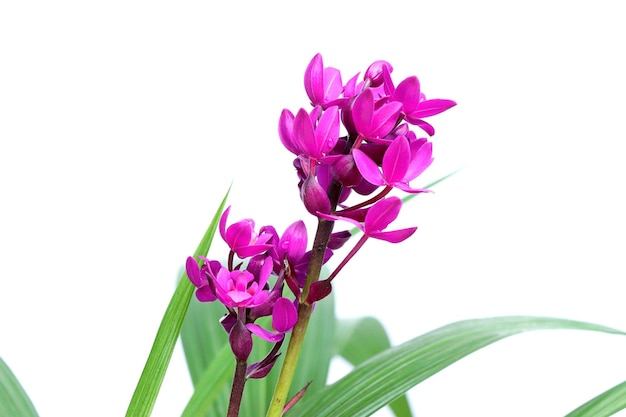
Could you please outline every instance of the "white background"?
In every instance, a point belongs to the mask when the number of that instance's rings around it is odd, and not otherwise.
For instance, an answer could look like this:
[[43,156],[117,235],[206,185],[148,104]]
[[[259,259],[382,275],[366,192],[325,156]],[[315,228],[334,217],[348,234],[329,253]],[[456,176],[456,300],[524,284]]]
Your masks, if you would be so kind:
[[[20,380],[42,416],[123,416],[173,289],[180,265],[194,249],[231,180],[232,220],[253,216],[259,225],[274,224],[280,232],[299,217],[314,225],[299,202],[290,154],[280,146],[276,127],[281,109],[308,106],[302,82],[304,69],[313,55],[321,51],[326,65],[339,68],[346,80],[378,58],[392,62],[396,82],[417,74],[428,97],[455,99],[459,106],[433,119],[435,163],[414,185],[420,186],[463,166],[465,170],[406,206],[397,226],[419,225],[418,233],[400,246],[372,241],[337,280],[338,313],[343,317],[374,315],[385,323],[395,344],[456,320],[503,315],[538,315],[578,319],[626,330],[624,185],[625,95],[623,44],[626,33],[619,1],[429,2],[222,2],[58,1],[54,2],[6,1],[0,7],[0,354]],[[414,389],[409,397],[417,416],[560,416],[626,378],[626,337],[575,331],[542,331],[503,340],[457,363]],[[153,416],[178,416],[192,392],[182,353],[177,348]]]

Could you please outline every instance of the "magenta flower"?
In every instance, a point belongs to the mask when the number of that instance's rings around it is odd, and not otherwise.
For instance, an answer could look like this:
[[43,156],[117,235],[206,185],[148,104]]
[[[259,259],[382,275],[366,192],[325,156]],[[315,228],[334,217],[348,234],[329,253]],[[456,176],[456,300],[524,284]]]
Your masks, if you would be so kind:
[[225,306],[233,308],[238,307],[253,307],[258,306],[266,302],[269,296],[269,291],[264,288],[266,284],[273,267],[272,260],[268,257],[261,267],[257,277],[247,270],[238,270],[230,271],[224,267],[220,268],[216,276],[212,276],[215,286],[215,292],[217,297]]
[[398,121],[402,107],[402,103],[396,102],[379,103],[375,102],[372,90],[368,88],[363,91],[355,100],[351,111],[352,121],[358,133],[369,140],[378,141],[388,135],[393,129]]
[[223,239],[237,256],[242,259],[256,255],[264,252],[272,247],[266,242],[273,237],[269,234],[263,234],[259,236],[254,230],[255,222],[251,219],[244,219],[226,228],[226,224],[229,212],[231,207],[228,207],[221,216],[219,226],[220,233]]
[[298,320],[297,310],[293,302],[286,298],[280,297],[274,304],[272,315],[272,327],[275,331],[274,332],[267,330],[255,323],[250,323],[246,325],[248,330],[264,340],[272,342],[278,342],[284,338],[284,334],[290,331]]
[[398,243],[404,241],[416,231],[418,227],[413,227],[392,231],[384,231],[392,221],[396,220],[402,205],[402,200],[397,197],[389,197],[376,202],[373,206],[369,208],[362,223],[350,218],[335,215],[317,214],[321,217],[331,220],[342,220],[347,221],[353,224],[363,232],[365,238],[373,238],[387,241],[393,243]]
[[[338,108],[334,106],[324,111],[318,119],[319,113],[319,108],[314,109],[310,114],[303,109],[299,110],[295,117],[289,110],[285,109],[281,114],[279,122],[279,135],[282,143],[289,151],[297,155],[305,160],[312,159],[314,165],[330,152],[334,147],[338,140],[340,123]],[[303,167],[306,174],[311,170],[307,163]]]
[[427,100],[423,93],[421,93],[419,79],[415,76],[411,76],[404,80],[394,89],[391,83],[391,89],[393,93],[390,100],[402,102],[402,113],[407,121],[412,124],[421,127],[424,131],[430,135],[434,135],[434,128],[422,119],[431,116],[441,113],[456,105],[455,101],[444,99],[433,99]]
[[378,166],[365,152],[358,149],[353,149],[352,153],[357,167],[365,179],[372,184],[380,186],[388,186],[395,187],[409,193],[419,193],[428,191],[423,189],[414,189],[409,186],[409,182],[418,176],[429,167],[433,160],[432,155],[432,143],[423,138],[416,140],[409,144],[408,139],[404,136],[400,136],[393,140],[385,152],[382,162],[382,174]]
[[313,106],[321,105],[325,106],[332,101],[337,99],[343,91],[341,76],[340,71],[331,67],[324,68],[321,54],[317,53],[310,62],[305,71],[304,82],[306,92]]

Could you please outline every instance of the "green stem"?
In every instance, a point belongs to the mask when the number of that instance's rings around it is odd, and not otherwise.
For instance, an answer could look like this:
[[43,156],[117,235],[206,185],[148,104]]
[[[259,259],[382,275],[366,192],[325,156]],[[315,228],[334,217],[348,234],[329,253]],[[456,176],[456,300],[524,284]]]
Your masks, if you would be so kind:
[[321,218],[318,223],[318,227],[313,246],[305,283],[300,300],[301,300],[298,308],[298,320],[293,329],[272,401],[266,417],[280,417],[287,400],[289,390],[296,368],[311,314],[312,309],[312,305],[305,302],[308,295],[311,284],[319,280],[319,278],[327,245],[335,223]]
[[[306,278],[298,306],[298,320],[293,329],[281,370],[270,406],[267,413],[267,417],[281,417],[286,404],[289,391],[296,369],[312,310],[312,305],[306,302],[311,285],[319,280],[325,254],[334,225],[333,221],[318,218],[318,226],[314,240]],[[343,186],[334,180],[328,189],[328,196],[332,207],[331,214],[336,209]],[[342,154],[349,154],[351,149],[357,137],[349,137]]]

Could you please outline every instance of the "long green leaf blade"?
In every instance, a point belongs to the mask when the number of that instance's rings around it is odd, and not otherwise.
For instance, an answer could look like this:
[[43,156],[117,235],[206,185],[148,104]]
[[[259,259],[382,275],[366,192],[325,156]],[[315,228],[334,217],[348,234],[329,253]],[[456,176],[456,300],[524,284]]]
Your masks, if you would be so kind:
[[[375,355],[383,352],[391,347],[390,340],[384,327],[380,321],[372,317],[364,317],[356,319],[345,319],[337,321],[338,329],[335,341],[335,349],[338,354],[354,366],[358,366]],[[406,396],[402,395],[390,403],[389,405],[396,417],[412,417],[412,413]]]
[[504,338],[526,331],[545,329],[572,329],[597,331],[624,335],[626,333],[600,325],[561,319],[537,317],[495,317],[497,318],[478,319],[456,322],[427,333],[401,345],[392,348],[367,361],[340,380],[313,396],[303,398],[303,406],[299,410],[298,417],[355,417],[368,416],[406,392],[414,386],[460,359],[479,349]]
[[[197,383],[194,392],[181,416],[186,417],[203,416],[207,414],[207,411],[213,407],[216,401],[223,392],[228,393],[228,389],[233,378],[232,376],[235,366],[235,360],[228,343],[225,343],[216,355],[212,355],[212,360]],[[227,402],[221,404],[222,410],[212,415],[225,415],[227,406]]]
[[223,304],[216,302],[199,302],[196,297],[192,297],[181,331],[181,338],[187,364],[194,387],[198,385],[199,381],[215,356],[225,345],[228,345],[228,335],[222,326],[219,321],[227,311]]
[[30,399],[19,382],[6,363],[0,357],[0,416],[23,417],[37,417],[38,415]]
[[568,414],[566,417],[607,417],[612,415],[621,410],[626,408],[626,380],[592,399]]
[[[184,272],[169,303],[156,335],[153,345],[126,413],[126,417],[148,417],[152,411],[173,351],[178,338],[194,287]],[[194,254],[196,256],[206,256],[218,225],[220,216],[224,208],[229,192],[228,190],[221,203]]]
[[[302,358],[315,358],[315,361],[302,361],[296,372],[290,395],[294,394],[308,382],[313,381],[308,390],[307,395],[324,389],[333,352],[329,348],[334,340],[336,316],[335,317],[334,295],[332,294],[317,304],[309,325],[302,352]],[[194,314],[198,314],[197,323],[204,323],[194,327],[188,326],[187,331],[191,333],[194,329],[202,334],[187,334],[187,345],[190,353],[187,357],[189,366],[199,367],[206,366],[215,369],[215,361],[225,362],[221,352],[215,356],[216,343],[222,343],[222,348],[226,348],[230,355],[227,362],[230,369],[229,381],[231,381],[234,364],[228,343],[227,335],[218,323],[218,319],[223,313],[223,306],[218,303],[199,303],[199,307],[192,301],[188,319]],[[230,384],[222,384],[219,388],[209,379],[205,378],[208,370],[196,381],[194,393],[183,414],[184,417],[196,417],[224,415],[230,390]],[[268,407],[275,387],[283,357],[279,357],[271,373],[263,379],[250,379],[246,384],[240,411],[240,417],[256,417],[264,413]],[[253,363],[262,359],[271,349],[273,344],[254,337],[254,348],[248,363]],[[271,321],[267,316],[256,321],[264,327],[269,328]],[[210,311],[212,304],[222,311]],[[183,328],[183,342],[185,339],[185,328]],[[288,342],[288,338],[283,345],[283,351]],[[217,388],[219,393],[212,393]]]

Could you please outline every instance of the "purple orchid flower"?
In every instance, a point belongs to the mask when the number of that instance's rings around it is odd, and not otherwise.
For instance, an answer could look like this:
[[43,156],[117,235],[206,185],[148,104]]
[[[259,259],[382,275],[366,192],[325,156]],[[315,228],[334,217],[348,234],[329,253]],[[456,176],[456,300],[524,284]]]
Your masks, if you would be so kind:
[[389,85],[392,92],[391,96],[391,100],[401,102],[402,104],[402,113],[407,121],[412,124],[418,126],[431,136],[435,134],[434,127],[421,119],[441,113],[456,105],[455,101],[444,99],[433,99],[427,100],[425,96],[420,90],[420,82],[416,76],[411,76],[403,80],[394,90],[393,84]]
[[318,162],[323,160],[336,145],[339,135],[340,121],[338,108],[334,106],[329,108],[320,115],[319,108],[314,109],[310,114],[303,109],[299,110],[295,117],[289,110],[285,109],[281,114],[279,122],[279,134],[281,141],[286,148],[305,162],[302,167],[307,175]]
[[270,342],[277,342],[283,339],[285,334],[291,330],[297,321],[298,317],[297,310],[293,302],[286,298],[280,297],[274,304],[272,315],[272,327],[275,331],[274,332],[267,330],[255,323],[248,323],[246,326],[249,331],[261,338]]
[[393,243],[398,243],[404,241],[416,231],[418,227],[413,227],[391,231],[384,231],[390,223],[396,219],[402,206],[402,200],[397,197],[389,197],[376,202],[373,206],[369,208],[362,223],[350,218],[341,216],[318,213],[318,216],[330,220],[343,220],[352,223],[364,233],[364,237],[384,240]]
[[220,234],[224,240],[235,254],[241,259],[257,255],[266,251],[272,247],[266,242],[273,237],[269,234],[265,234],[258,235],[254,230],[255,222],[251,219],[245,219],[233,224],[226,228],[227,219],[231,207],[228,207],[221,216],[219,224]]
[[398,121],[401,113],[402,103],[398,102],[376,102],[372,90],[368,88],[363,91],[355,100],[351,111],[352,121],[358,133],[369,140],[376,142],[384,142],[382,139],[392,131]]
[[405,136],[400,136],[393,140],[385,152],[382,162],[382,174],[377,165],[366,153],[358,149],[353,149],[352,152],[356,166],[365,179],[372,184],[379,186],[386,186],[395,187],[409,193],[416,193],[427,192],[428,190],[411,188],[408,183],[418,176],[428,168],[433,161],[432,154],[432,143],[423,138],[413,141],[411,144]]
[[338,99],[343,90],[340,71],[331,67],[324,68],[322,56],[318,52],[310,62],[305,71],[304,82],[306,92],[313,106],[321,106],[325,107],[330,103]]
[[268,257],[260,268],[257,276],[246,270],[238,270],[230,271],[224,267],[220,268],[216,275],[211,276],[214,283],[216,296],[224,305],[231,308],[242,307],[253,307],[258,306],[266,302],[269,296],[269,291],[264,288],[266,283],[273,268],[273,261]]

